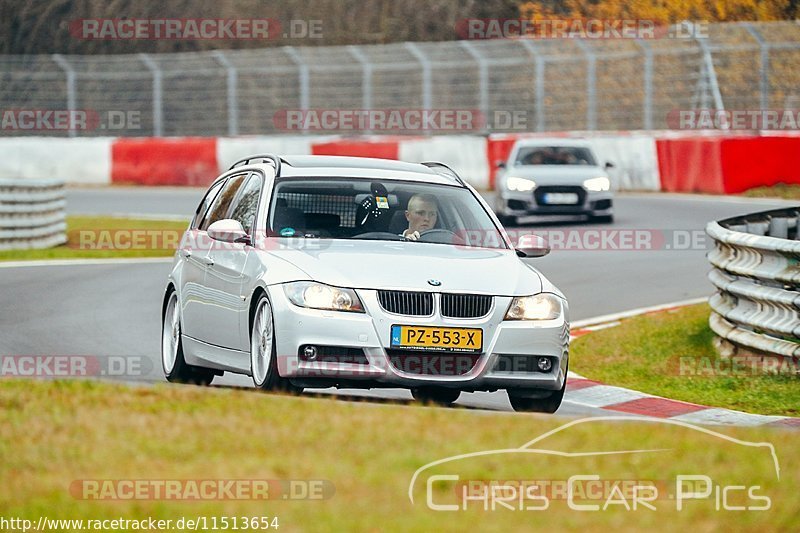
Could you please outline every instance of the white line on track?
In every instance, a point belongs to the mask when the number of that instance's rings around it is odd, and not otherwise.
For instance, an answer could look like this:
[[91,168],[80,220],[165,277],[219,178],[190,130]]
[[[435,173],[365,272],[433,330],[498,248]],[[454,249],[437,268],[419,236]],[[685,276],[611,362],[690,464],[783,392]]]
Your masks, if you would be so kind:
[[75,259],[53,260],[10,261],[0,262],[0,268],[23,268],[27,267],[70,266],[106,265],[113,264],[137,264],[160,263],[172,263],[173,257],[157,257],[155,258],[123,258],[91,259]]

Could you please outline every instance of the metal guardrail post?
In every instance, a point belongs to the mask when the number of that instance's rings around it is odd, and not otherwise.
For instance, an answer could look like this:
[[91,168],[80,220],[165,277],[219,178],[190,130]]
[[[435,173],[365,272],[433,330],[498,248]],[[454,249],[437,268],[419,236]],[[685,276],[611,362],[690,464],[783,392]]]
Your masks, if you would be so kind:
[[[310,97],[309,93],[310,89],[310,73],[309,66],[304,62],[299,54],[293,46],[286,46],[282,48],[286,53],[298,67],[298,73],[300,92],[299,104],[302,111],[308,111],[309,107]],[[308,133],[308,129],[304,129],[303,133]]]
[[417,60],[419,62],[422,69],[422,96],[423,108],[426,110],[432,110],[432,88],[431,65],[430,61],[416,44],[411,42],[407,42],[403,44]]
[[238,97],[237,93],[238,85],[238,73],[236,67],[228,58],[222,50],[215,50],[211,53],[219,63],[226,69],[227,77],[226,85],[227,93],[228,136],[234,136],[238,135]]
[[479,107],[484,119],[483,131],[488,132],[490,128],[489,114],[488,73],[488,62],[474,45],[470,41],[464,40],[458,42],[470,55],[475,60],[478,65],[479,71],[479,84],[478,97]]
[[769,103],[769,44],[764,38],[762,34],[750,23],[742,23],[747,30],[757,41],[760,47],[760,66],[759,70],[760,82],[760,106],[762,110],[768,109]]
[[643,83],[644,88],[643,101],[643,129],[648,131],[653,129],[653,54],[652,49],[646,41],[639,39],[634,40],[644,52],[644,60]]
[[520,39],[519,41],[534,58],[535,62],[535,77],[534,81],[535,93],[536,129],[537,132],[544,132],[546,127],[545,106],[545,87],[544,83],[545,79],[545,64],[546,58],[537,51],[531,40],[527,39]]
[[[372,74],[373,68],[372,64],[358,46],[354,45],[347,46],[349,52],[362,67],[362,106],[365,111],[369,111],[372,107]],[[371,133],[371,129],[367,129],[367,133]]]
[[152,113],[153,127],[153,135],[157,137],[163,136],[163,103],[162,72],[157,63],[144,52],[138,55],[140,59],[152,74],[153,78],[153,109]]
[[76,74],[74,69],[68,61],[60,54],[53,54],[52,57],[53,61],[65,72],[66,78],[66,88],[67,106],[70,116],[70,126],[68,132],[69,137],[76,137],[76,134],[74,120],[74,113],[76,109]]
[[587,130],[594,131],[597,129],[597,100],[596,83],[597,79],[596,70],[596,55],[589,45],[582,39],[575,39],[576,44],[580,47],[586,56],[587,66],[587,113],[586,120]]

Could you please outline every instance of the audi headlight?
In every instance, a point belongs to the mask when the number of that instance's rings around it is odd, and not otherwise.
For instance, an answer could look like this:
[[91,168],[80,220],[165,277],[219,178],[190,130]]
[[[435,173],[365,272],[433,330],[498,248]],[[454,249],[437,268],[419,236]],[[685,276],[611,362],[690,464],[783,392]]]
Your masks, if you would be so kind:
[[363,305],[353,289],[335,287],[315,282],[303,282],[284,283],[283,288],[286,295],[292,303],[298,306],[316,309],[355,312],[364,312]]
[[516,297],[512,300],[511,304],[505,316],[505,320],[549,320],[558,318],[561,314],[562,310],[561,300],[556,296],[548,293],[541,293],[534,296]]
[[514,177],[508,177],[506,180],[506,186],[509,190],[514,191],[526,192],[533,190],[536,186],[535,181],[526,178]]
[[594,178],[588,179],[583,182],[583,187],[590,191],[600,192],[603,191],[608,191],[610,188],[610,180],[606,177],[598,177]]

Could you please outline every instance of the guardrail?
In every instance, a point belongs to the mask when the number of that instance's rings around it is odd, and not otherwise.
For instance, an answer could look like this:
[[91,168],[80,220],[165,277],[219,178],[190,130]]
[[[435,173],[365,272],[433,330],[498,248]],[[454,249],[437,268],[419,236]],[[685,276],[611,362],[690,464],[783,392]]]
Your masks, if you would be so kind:
[[66,200],[63,180],[0,179],[0,250],[47,248],[62,244],[67,241],[65,215]]
[[711,328],[719,338],[732,344],[735,350],[753,354],[797,359],[800,355],[800,207],[760,212],[709,223],[705,231],[715,242],[715,248],[708,253],[708,259],[713,267],[708,276],[717,291],[709,300],[712,311],[709,322]]

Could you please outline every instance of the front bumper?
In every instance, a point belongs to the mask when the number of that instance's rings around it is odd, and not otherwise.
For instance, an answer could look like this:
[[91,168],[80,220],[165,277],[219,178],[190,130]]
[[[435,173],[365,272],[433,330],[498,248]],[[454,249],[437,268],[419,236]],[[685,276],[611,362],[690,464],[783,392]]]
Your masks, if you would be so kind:
[[[561,317],[547,321],[502,321],[512,297],[495,297],[493,306],[486,317],[475,319],[451,319],[440,316],[438,304],[431,317],[395,315],[382,310],[375,290],[356,290],[367,313],[352,313],[314,310],[298,307],[289,302],[279,284],[268,288],[273,307],[279,374],[310,388],[317,382],[320,386],[393,387],[412,388],[426,386],[446,387],[469,391],[517,388],[557,390],[563,386],[568,355],[569,333],[568,310],[566,303]],[[476,328],[483,329],[483,350],[469,370],[459,374],[448,374],[444,372],[416,373],[392,363],[386,347],[390,347],[391,325],[409,325]],[[360,364],[347,357],[344,361],[304,361],[298,354],[304,345],[361,349],[366,359]],[[554,363],[550,372],[533,371],[530,365],[508,366],[508,361],[515,356],[546,356]],[[434,354],[423,351],[421,359]]]
[[541,194],[537,194],[535,190],[531,192],[523,192],[504,190],[498,191],[495,204],[495,212],[500,216],[531,216],[538,215],[542,216],[551,215],[582,215],[596,217],[613,215],[613,193],[609,191],[596,192],[580,188],[579,201],[574,204],[547,204],[542,201]]

